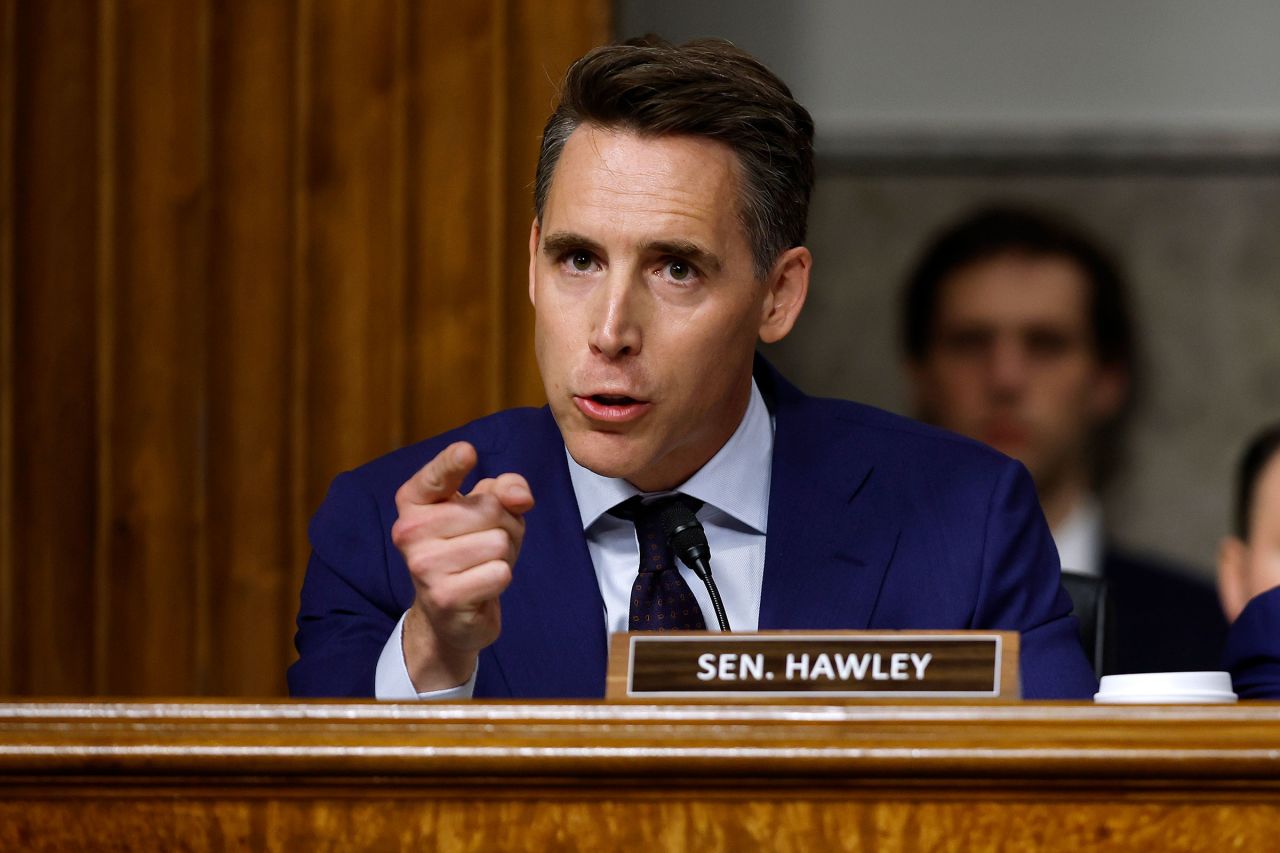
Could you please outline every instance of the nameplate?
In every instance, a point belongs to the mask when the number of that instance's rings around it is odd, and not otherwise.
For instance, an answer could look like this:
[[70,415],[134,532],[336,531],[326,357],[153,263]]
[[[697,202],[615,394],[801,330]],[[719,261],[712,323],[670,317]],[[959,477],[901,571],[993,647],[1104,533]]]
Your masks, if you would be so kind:
[[683,701],[717,700],[836,699],[1019,699],[1018,632],[960,631],[855,631],[809,632],[782,631],[753,633],[657,632],[618,633],[612,637],[606,699],[677,699]]

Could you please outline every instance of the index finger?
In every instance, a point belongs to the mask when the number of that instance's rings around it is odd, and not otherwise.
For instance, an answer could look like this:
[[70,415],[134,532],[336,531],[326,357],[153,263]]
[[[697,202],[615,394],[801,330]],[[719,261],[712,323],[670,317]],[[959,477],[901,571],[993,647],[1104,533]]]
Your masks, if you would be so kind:
[[402,485],[396,496],[397,505],[416,505],[423,506],[442,502],[455,496],[466,475],[476,466],[478,456],[475,449],[469,442],[459,441],[448,446],[427,463]]

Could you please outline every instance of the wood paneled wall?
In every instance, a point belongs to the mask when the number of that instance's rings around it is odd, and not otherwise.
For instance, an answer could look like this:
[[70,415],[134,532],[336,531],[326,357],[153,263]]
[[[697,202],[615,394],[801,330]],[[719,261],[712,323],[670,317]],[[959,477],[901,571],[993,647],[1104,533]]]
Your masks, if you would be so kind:
[[0,0],[0,694],[280,695],[291,652],[292,621],[307,551],[305,525],[334,474],[388,450],[503,406],[541,402],[526,294],[526,247],[537,139],[566,64],[608,36],[608,0],[278,0]]

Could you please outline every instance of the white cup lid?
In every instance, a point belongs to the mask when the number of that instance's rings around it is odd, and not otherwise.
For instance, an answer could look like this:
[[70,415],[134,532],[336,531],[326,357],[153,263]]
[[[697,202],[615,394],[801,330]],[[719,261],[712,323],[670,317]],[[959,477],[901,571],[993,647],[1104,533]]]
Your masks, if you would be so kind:
[[1220,703],[1238,701],[1233,689],[1229,673],[1218,671],[1194,671],[1190,672],[1172,672],[1144,673],[1103,676],[1093,700],[1100,703]]

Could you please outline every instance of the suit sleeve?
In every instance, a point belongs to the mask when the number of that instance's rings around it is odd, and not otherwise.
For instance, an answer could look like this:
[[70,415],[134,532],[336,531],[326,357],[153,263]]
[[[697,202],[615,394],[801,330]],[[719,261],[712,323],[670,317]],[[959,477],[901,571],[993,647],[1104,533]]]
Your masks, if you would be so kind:
[[1021,633],[1021,673],[1023,697],[1027,699],[1091,699],[1098,684],[1081,646],[1069,596],[1061,586],[1058,553],[1041,511],[1030,476],[1020,463],[1010,462],[1002,473],[994,491],[988,509],[984,540],[982,590],[973,628],[1017,630]]
[[335,479],[323,504],[312,519],[309,529],[312,551],[303,583],[294,644],[300,657],[288,670],[289,695],[296,697],[374,697],[376,663],[404,608],[395,602],[388,578],[385,526],[372,496],[358,485],[349,473]]
[[1223,660],[1223,668],[1230,672],[1235,691],[1243,699],[1280,699],[1280,586],[1253,597],[1229,629]]

